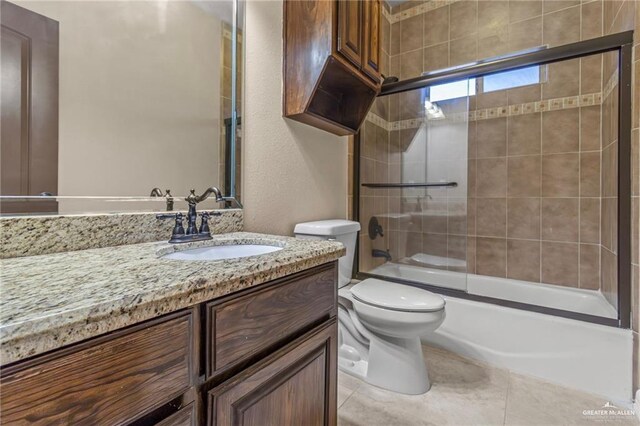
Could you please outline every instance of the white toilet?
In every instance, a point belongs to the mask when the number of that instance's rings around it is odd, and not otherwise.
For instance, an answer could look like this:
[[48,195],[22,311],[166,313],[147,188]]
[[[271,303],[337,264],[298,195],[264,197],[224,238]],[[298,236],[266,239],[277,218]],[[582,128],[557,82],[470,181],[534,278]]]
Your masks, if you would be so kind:
[[294,231],[298,238],[315,239],[331,239],[339,241],[345,245],[347,254],[339,260],[339,354],[339,369],[379,387],[405,394],[422,394],[429,390],[430,384],[419,337],[441,326],[445,316],[445,302],[443,298],[431,292],[411,286],[370,278],[349,286],[360,223],[346,220],[328,220],[297,224]]

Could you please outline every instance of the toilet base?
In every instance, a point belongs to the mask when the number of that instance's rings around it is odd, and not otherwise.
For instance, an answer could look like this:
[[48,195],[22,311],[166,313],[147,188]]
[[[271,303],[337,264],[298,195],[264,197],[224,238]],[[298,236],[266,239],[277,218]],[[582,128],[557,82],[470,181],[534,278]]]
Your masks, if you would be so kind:
[[[368,360],[364,357],[356,358],[352,355],[356,349],[344,344],[339,348],[338,367],[342,371],[365,381],[375,386],[392,391],[405,394],[416,395],[425,393],[431,388],[419,338],[412,339],[384,338],[376,337],[371,340],[368,354]],[[340,354],[349,354],[350,356],[340,356]]]

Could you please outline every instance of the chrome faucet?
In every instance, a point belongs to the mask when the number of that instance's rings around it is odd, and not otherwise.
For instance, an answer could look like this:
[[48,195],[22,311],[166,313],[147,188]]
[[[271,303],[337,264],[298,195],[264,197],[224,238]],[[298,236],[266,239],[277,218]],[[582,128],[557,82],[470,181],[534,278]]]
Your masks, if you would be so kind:
[[184,215],[182,213],[170,214],[160,214],[156,215],[156,219],[165,219],[174,218],[175,222],[170,243],[178,243],[207,240],[212,238],[208,222],[211,215],[220,216],[221,212],[204,212],[200,214],[201,218],[200,228],[197,227],[197,218],[198,214],[196,208],[197,204],[207,199],[211,194],[215,194],[215,201],[220,202],[224,200],[219,189],[215,187],[210,187],[202,195],[197,196],[194,189],[190,190],[190,195],[185,198],[189,207],[187,215],[187,225],[186,232],[183,226]]

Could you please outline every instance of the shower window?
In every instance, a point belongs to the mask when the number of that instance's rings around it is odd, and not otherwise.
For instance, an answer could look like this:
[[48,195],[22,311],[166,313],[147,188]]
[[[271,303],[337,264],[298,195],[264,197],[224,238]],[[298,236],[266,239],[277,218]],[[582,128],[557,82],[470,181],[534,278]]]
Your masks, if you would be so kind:
[[620,59],[618,49],[596,54],[461,79],[385,96],[377,101],[384,103],[383,115],[370,114],[359,137],[359,218],[363,230],[360,234],[358,268],[360,277],[376,276],[452,294],[468,295],[523,308],[540,306],[550,313],[618,325],[620,293],[620,246],[618,239],[620,198],[618,157],[620,149],[628,149],[619,138],[619,93]]

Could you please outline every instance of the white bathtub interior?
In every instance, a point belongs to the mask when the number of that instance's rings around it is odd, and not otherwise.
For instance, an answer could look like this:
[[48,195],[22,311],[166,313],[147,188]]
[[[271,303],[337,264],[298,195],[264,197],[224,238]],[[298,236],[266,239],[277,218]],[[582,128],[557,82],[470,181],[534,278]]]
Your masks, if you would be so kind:
[[470,294],[489,297],[585,314],[614,319],[618,316],[617,311],[606,299],[600,291],[566,287],[472,274],[424,267],[401,263],[387,262],[372,269],[369,273],[380,276],[406,280],[450,289],[465,290]]

